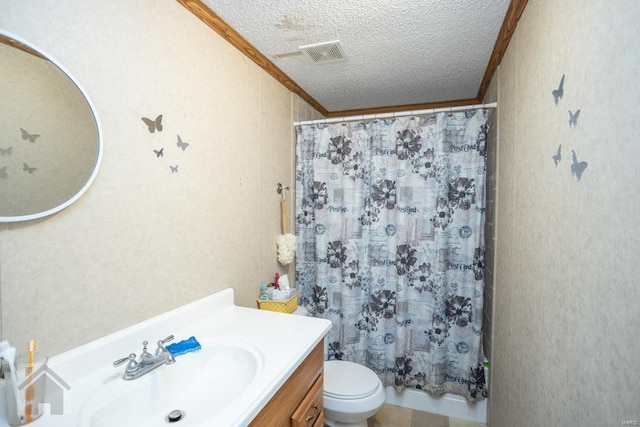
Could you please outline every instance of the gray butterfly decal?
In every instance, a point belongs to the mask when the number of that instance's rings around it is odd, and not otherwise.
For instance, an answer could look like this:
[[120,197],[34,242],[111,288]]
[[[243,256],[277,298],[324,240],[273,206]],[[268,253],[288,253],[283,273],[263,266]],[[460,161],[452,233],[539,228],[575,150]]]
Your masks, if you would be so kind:
[[177,135],[177,146],[183,151],[187,150],[186,149],[189,145],[189,143],[186,143],[182,141],[179,135]]
[[180,165],[171,166],[170,164],[169,166],[171,170],[171,173],[177,173],[178,171],[178,166]]
[[553,161],[555,166],[557,166],[561,160],[561,145],[559,145],[556,154],[552,156]]
[[6,170],[7,166],[2,166],[4,167],[0,168],[0,178],[7,178],[8,176]]
[[29,167],[28,164],[24,163],[23,164],[23,171],[25,171],[29,173],[30,174],[32,174],[38,169],[34,167]]
[[561,100],[564,92],[563,88],[565,75],[563,74],[561,78],[560,83],[558,88],[553,90],[552,93],[554,100],[555,105],[557,106],[560,99]]
[[577,181],[580,181],[582,174],[589,164],[585,161],[578,162],[577,157],[574,150],[572,150],[571,153],[572,162],[571,165],[571,174],[575,177]]
[[4,149],[0,148],[0,154],[1,156],[10,155],[12,154],[12,151],[13,147],[8,147],[10,148]]
[[162,148],[159,150],[153,150],[156,155],[158,158],[163,156],[164,153],[163,152],[164,149]]
[[25,129],[21,128],[20,128],[23,140],[28,140],[32,143],[34,143],[36,139],[41,135],[37,134],[29,134]]
[[142,120],[147,126],[150,133],[154,133],[157,129],[158,132],[162,131],[163,128],[162,123],[162,119],[163,115],[161,114],[157,116],[155,120],[154,120],[144,117],[141,118]]
[[577,121],[580,114],[581,110],[578,110],[573,113],[570,110],[568,111],[569,117],[568,123],[570,128],[573,128],[577,126]]

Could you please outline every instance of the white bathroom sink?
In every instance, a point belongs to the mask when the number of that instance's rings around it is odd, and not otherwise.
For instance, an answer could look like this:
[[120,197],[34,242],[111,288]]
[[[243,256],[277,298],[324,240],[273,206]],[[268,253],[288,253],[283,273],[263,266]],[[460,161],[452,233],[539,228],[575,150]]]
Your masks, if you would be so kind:
[[[117,427],[123,426],[246,427],[330,329],[332,323],[325,319],[288,315],[234,305],[233,289],[228,288],[52,357],[48,359],[47,383],[42,416],[29,425],[35,427]],[[177,342],[193,335],[202,344],[202,350],[177,356],[174,364],[161,366],[137,379],[128,381],[122,379],[125,366],[112,367],[113,361],[134,352],[140,355],[141,343],[146,340],[151,341],[174,334]],[[0,427],[8,427],[6,387],[0,383]],[[186,415],[178,423],[167,423],[166,417],[177,409]]]
[[77,421],[80,426],[101,427],[123,425],[133,425],[141,427],[162,425],[166,423],[168,415],[179,417],[178,413],[184,414],[178,425],[183,426],[207,425],[207,420],[237,399],[256,381],[262,369],[263,359],[261,352],[247,342],[227,340],[200,340],[202,350],[177,356],[174,364],[161,366],[142,377],[131,381],[126,381],[121,378],[123,367],[113,369],[118,373],[109,377],[103,387],[97,388],[83,403],[79,412]]

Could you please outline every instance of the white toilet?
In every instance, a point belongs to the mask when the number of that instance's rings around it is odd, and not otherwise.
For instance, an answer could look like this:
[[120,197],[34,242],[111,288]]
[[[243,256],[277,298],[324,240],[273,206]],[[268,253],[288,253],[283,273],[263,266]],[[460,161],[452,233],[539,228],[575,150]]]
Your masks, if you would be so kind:
[[[386,397],[385,389],[381,381],[372,370],[362,365],[353,362],[337,360],[324,361],[324,396],[323,400],[324,410],[324,423],[330,427],[367,427],[367,419],[375,414],[384,404]],[[301,307],[292,314],[301,315],[308,315],[307,310]]]
[[344,426],[359,427],[367,427],[367,418],[371,417],[381,408],[385,401],[386,395],[382,382],[372,370],[362,365],[348,361],[332,360],[324,362],[324,407],[325,423],[330,427],[340,427]]

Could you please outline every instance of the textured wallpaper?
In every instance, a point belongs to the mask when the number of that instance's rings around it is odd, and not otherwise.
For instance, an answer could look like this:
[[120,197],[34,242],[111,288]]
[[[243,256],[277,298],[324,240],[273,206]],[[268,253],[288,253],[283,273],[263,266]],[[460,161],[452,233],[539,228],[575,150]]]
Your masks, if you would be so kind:
[[[27,223],[0,225],[0,292],[2,307],[2,339],[9,339],[18,349],[25,348],[28,338],[36,338],[42,355],[53,355],[227,287],[234,287],[237,304],[254,307],[260,283],[285,272],[276,261],[275,237],[280,233],[280,200],[275,183],[293,184],[293,120],[315,118],[309,107],[173,0],[109,1],[71,1],[63,7],[50,0],[28,0],[21,2],[0,0],[0,28],[32,42],[63,64],[85,89],[95,105],[102,127],[104,147],[103,164],[92,187],[79,201],[55,216]],[[142,116],[155,121],[160,114],[162,129],[150,131]]]
[[498,95],[498,124],[495,279],[489,425],[493,427],[534,426],[606,426],[635,425],[640,419],[640,346],[637,323],[639,309],[640,243],[636,231],[640,226],[640,202],[635,184],[640,156],[637,121],[631,118],[638,115],[640,54],[637,43],[640,38],[640,3],[633,1],[576,1],[529,0],[494,81]]

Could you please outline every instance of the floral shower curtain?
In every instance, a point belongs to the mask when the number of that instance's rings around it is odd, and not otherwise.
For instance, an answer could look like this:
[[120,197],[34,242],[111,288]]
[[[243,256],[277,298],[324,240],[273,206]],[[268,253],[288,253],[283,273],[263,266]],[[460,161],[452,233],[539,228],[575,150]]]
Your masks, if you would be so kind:
[[329,334],[329,359],[350,360],[367,366],[377,373],[385,385],[421,389],[435,394],[454,393],[473,401],[486,397],[482,344],[485,172],[487,123],[487,111],[481,109],[458,113],[439,113],[426,116],[297,126],[296,225],[297,243],[296,282],[300,295],[299,303],[315,316],[329,319],[334,324]]

